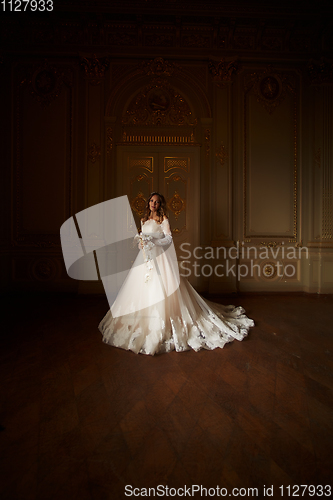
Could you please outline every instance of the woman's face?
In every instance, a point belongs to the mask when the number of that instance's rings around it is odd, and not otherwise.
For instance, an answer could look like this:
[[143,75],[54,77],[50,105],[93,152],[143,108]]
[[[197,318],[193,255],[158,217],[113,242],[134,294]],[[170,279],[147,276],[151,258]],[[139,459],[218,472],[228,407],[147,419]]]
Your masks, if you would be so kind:
[[152,212],[156,212],[159,209],[160,205],[160,200],[158,195],[153,195],[149,202],[149,207]]

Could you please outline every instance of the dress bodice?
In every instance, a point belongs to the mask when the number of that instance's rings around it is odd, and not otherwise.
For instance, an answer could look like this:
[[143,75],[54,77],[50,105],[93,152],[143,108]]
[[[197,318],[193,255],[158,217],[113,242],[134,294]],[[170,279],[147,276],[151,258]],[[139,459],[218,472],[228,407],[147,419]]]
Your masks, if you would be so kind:
[[164,230],[163,224],[164,220],[160,225],[156,220],[152,219],[148,219],[142,226],[142,232],[145,234],[159,233],[163,234],[164,232],[163,228]]

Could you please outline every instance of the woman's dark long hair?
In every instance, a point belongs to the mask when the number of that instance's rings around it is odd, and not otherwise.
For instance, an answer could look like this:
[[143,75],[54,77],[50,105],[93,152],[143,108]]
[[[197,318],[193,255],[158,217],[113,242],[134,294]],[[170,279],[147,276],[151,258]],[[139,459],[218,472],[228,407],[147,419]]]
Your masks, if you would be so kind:
[[167,210],[166,201],[163,195],[157,192],[152,192],[149,196],[146,207],[146,211],[144,216],[142,219],[142,223],[146,222],[149,218],[151,214],[151,209],[150,211],[149,204],[151,199],[154,195],[158,196],[160,201],[160,205],[157,211],[157,214],[159,218],[159,222],[160,224],[163,220],[164,215],[165,216],[167,217]]

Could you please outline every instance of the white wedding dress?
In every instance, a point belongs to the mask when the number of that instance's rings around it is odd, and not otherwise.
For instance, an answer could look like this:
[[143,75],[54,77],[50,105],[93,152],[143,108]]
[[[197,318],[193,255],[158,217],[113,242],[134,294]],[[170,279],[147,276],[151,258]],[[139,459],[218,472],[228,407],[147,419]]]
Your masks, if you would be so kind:
[[222,348],[226,343],[235,340],[242,340],[247,334],[250,327],[254,326],[254,322],[246,316],[243,307],[225,306],[205,300],[198,294],[187,280],[179,275],[178,266],[172,242],[172,235],[167,218],[160,224],[153,219],[149,219],[142,226],[142,235],[152,241],[140,251],[119,292],[113,305],[99,325],[99,329],[103,335],[103,341],[113,346],[139,353],[152,355],[173,350],[178,351],[208,349]]

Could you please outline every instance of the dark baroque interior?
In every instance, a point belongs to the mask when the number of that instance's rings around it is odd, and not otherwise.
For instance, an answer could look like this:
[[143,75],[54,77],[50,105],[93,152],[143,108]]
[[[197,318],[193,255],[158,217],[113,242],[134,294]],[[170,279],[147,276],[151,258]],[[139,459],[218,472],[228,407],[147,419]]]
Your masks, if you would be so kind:
[[[7,321],[2,328],[0,419],[1,473],[1,500],[124,500],[126,484],[139,488],[163,486],[178,488],[195,484],[213,488],[258,488],[258,498],[290,496],[296,485],[308,485],[303,498],[328,498],[332,475],[333,423],[332,371],[333,209],[333,1],[187,0],[59,0],[27,3],[0,1],[1,170],[0,197],[2,223],[0,231],[1,299]],[[220,302],[244,306],[256,325],[246,341],[229,344],[222,350],[176,353],[149,357],[103,345],[97,326],[108,307],[100,280],[78,281],[67,276],[60,241],[60,226],[72,216],[106,200],[127,195],[138,227],[150,192],[159,191],[165,195],[179,263],[185,259],[180,248],[183,243],[211,249],[214,259],[204,256],[200,266],[226,266],[225,254],[215,255],[216,249],[238,249],[237,262],[244,274],[191,273],[188,279],[198,291]]]

